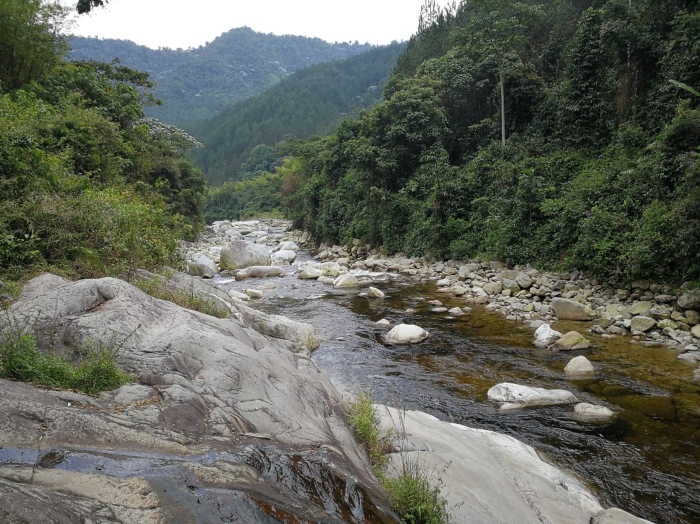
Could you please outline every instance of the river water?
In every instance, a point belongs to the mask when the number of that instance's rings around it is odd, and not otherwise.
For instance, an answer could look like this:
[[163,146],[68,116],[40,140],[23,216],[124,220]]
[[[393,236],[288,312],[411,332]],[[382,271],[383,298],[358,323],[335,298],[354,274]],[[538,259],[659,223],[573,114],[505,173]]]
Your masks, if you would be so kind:
[[[452,320],[431,312],[427,300],[441,300],[446,307],[463,306],[465,301],[436,292],[435,282],[419,283],[393,275],[381,277],[373,284],[388,295],[383,300],[360,297],[358,289],[338,290],[316,281],[301,281],[289,275],[281,279],[235,282],[217,277],[217,285],[225,290],[275,286],[252,304],[257,309],[313,324],[323,341],[311,358],[341,389],[356,393],[370,389],[378,402],[424,411],[444,420],[511,435],[537,448],[545,458],[579,476],[594,492],[604,506],[616,506],[657,523],[700,523],[700,386],[691,382],[693,368],[677,362],[677,352],[663,347],[649,348],[631,343],[630,338],[605,339],[586,333],[597,347],[583,351],[552,353],[533,347],[533,330],[525,325],[506,321],[501,315],[476,306],[470,315]],[[580,422],[574,418],[571,407],[551,407],[503,412],[487,400],[487,390],[498,382],[513,382],[537,387],[569,389],[583,402],[604,405],[619,413],[611,423]],[[403,322],[420,325],[432,335],[423,343],[411,346],[389,346],[382,341],[387,328],[374,324],[383,317],[395,324]],[[582,353],[596,366],[596,378],[583,381],[566,380],[563,370],[568,360]],[[574,328],[585,333],[586,324],[559,323],[552,326],[562,333]],[[307,255],[301,255],[299,260],[311,260]],[[416,313],[406,314],[408,308],[416,309]]]

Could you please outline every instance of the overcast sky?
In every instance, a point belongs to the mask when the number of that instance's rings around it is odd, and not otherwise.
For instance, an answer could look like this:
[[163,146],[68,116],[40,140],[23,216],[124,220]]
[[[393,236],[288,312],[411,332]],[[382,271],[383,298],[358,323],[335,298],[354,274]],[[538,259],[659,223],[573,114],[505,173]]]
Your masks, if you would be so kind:
[[[362,43],[387,44],[394,40],[406,40],[416,31],[422,0],[254,0],[250,1],[228,0],[111,0],[106,8],[95,10],[93,14],[78,17],[71,33],[78,35],[125,39],[154,48],[162,47],[181,48],[197,47],[211,41],[222,33],[234,28],[246,26],[263,33],[302,35],[321,38],[330,42],[358,41]],[[438,0],[445,6],[449,0]],[[75,4],[76,0],[63,0]]]

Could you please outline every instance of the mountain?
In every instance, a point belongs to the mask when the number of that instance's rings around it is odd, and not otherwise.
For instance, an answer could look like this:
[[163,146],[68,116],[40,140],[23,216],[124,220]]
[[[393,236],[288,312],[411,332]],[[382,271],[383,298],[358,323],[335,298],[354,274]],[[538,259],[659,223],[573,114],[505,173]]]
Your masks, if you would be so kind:
[[342,119],[357,114],[359,110],[371,107],[378,102],[399,56],[405,48],[405,44],[394,44],[389,46],[376,48],[348,59],[317,65],[298,71],[286,78],[263,93],[229,106],[213,118],[191,127],[191,132],[204,143],[204,148],[193,152],[194,161],[206,172],[209,184],[218,185],[227,180],[236,179],[241,165],[255,146],[261,144],[274,145],[289,134],[302,139],[312,135],[333,133]]
[[157,84],[155,96],[163,101],[163,105],[147,108],[147,115],[171,124],[186,127],[193,122],[212,117],[228,104],[245,99],[268,88],[295,71],[315,64],[351,57],[370,49],[374,46],[355,43],[329,43],[317,38],[287,35],[283,36],[258,33],[247,27],[241,27],[223,34],[207,45],[188,50],[163,48],[155,50],[129,41],[79,37],[72,37],[69,42],[71,47],[69,57],[73,60],[92,60],[109,62],[118,57],[123,65],[148,72]]

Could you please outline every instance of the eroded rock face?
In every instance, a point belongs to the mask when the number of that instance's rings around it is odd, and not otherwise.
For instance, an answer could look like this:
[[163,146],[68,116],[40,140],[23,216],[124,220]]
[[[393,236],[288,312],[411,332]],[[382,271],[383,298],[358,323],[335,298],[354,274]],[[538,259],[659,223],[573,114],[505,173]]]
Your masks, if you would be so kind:
[[[36,332],[40,346],[50,343],[62,354],[89,340],[119,344],[117,362],[141,383],[95,398],[68,392],[41,390],[27,384],[0,381],[0,440],[4,448],[40,452],[23,467],[21,460],[11,468],[0,468],[0,518],[31,522],[32,507],[46,512],[52,522],[79,522],[99,514],[111,515],[109,522],[210,522],[220,506],[240,508],[242,521],[266,522],[265,509],[273,506],[299,519],[340,521],[357,509],[357,501],[370,501],[369,522],[393,522],[394,518],[377,499],[369,466],[344,421],[344,410],[339,394],[309,358],[297,352],[293,343],[260,334],[234,318],[218,319],[152,298],[131,285],[113,278],[70,282],[49,276],[32,281],[9,314]],[[283,480],[265,473],[275,464],[274,456],[310,449],[318,450],[299,458],[319,478],[330,475],[334,500],[335,513],[294,495]],[[83,453],[71,474],[53,468],[72,453]],[[118,470],[134,462],[133,478],[119,479]],[[34,475],[34,463],[43,461],[48,469]],[[155,461],[150,467],[141,466],[152,455]],[[263,321],[257,311],[248,322]],[[120,458],[106,460],[104,453],[118,454]],[[18,503],[27,509],[20,514],[14,512]],[[103,454],[96,459],[90,450],[100,450]]]

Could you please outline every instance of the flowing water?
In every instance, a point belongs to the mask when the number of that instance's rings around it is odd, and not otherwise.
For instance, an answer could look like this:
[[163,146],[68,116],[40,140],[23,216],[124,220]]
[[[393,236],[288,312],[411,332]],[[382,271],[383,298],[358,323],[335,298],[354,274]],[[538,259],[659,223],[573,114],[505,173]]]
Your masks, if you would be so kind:
[[[418,283],[393,277],[374,284],[388,295],[380,300],[358,296],[359,290],[337,290],[318,282],[289,278],[238,282],[219,278],[218,285],[225,289],[259,288],[274,285],[253,307],[313,324],[324,341],[311,358],[340,388],[356,393],[371,388],[377,401],[430,413],[439,419],[509,434],[537,448],[554,463],[580,476],[594,491],[604,506],[616,506],[658,523],[700,523],[700,386],[691,382],[693,369],[676,361],[678,352],[663,347],[649,348],[633,344],[629,338],[605,339],[586,333],[597,346],[591,350],[553,354],[533,347],[533,330],[524,324],[508,322],[501,315],[476,307],[468,316],[447,320],[444,314],[431,313],[427,300],[440,299],[446,307],[463,306],[465,301],[436,292],[435,283]],[[487,390],[498,382],[514,382],[537,387],[569,389],[582,401],[609,407],[619,413],[611,423],[580,422],[574,418],[571,407],[551,407],[503,412],[487,400]],[[388,329],[374,323],[384,317],[393,323],[415,323],[432,333],[422,344],[410,346],[386,346],[382,338]],[[568,360],[582,353],[596,366],[596,378],[583,381],[566,380],[563,370]],[[554,326],[558,331],[585,330],[586,324],[560,323]],[[416,309],[416,313],[406,314],[406,308]]]

